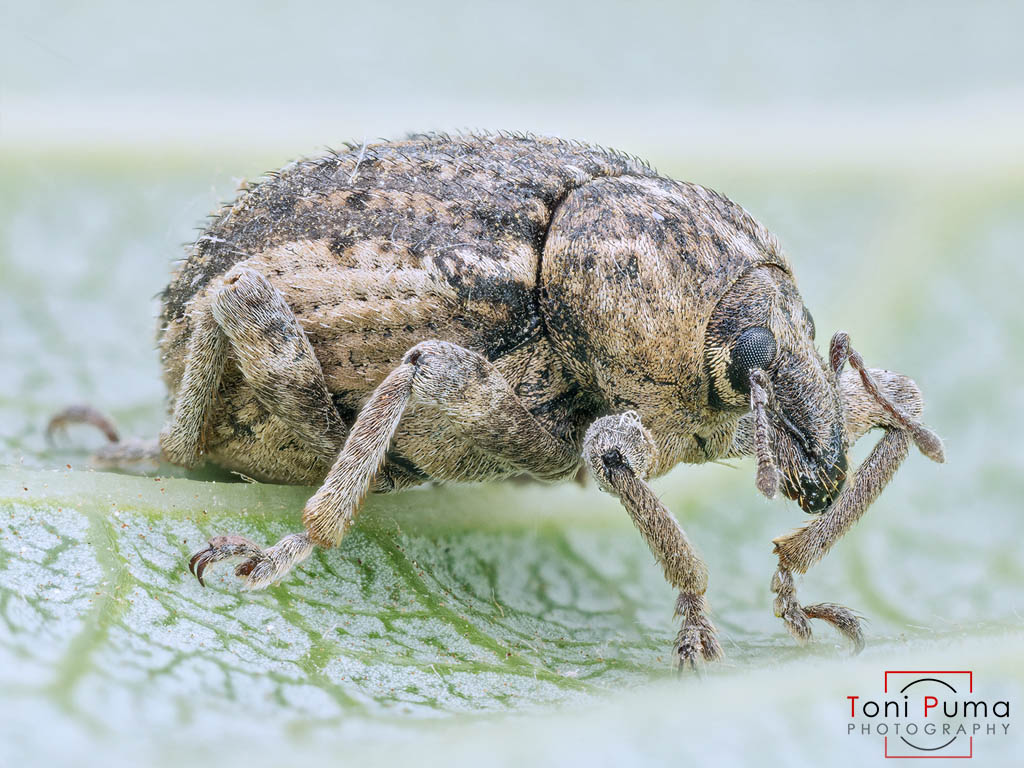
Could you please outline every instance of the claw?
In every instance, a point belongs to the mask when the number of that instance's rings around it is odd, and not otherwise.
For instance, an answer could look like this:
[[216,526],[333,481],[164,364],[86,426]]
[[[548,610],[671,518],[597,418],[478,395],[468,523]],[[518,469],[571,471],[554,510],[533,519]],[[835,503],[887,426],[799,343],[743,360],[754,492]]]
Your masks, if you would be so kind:
[[252,563],[249,567],[250,572],[263,555],[263,551],[255,544],[242,536],[231,535],[214,537],[209,540],[207,547],[196,552],[191,557],[189,563],[190,572],[196,577],[201,586],[205,587],[204,572],[209,565],[222,560],[240,556],[249,556],[248,560],[240,565],[236,571],[237,575],[246,575],[248,571],[241,571],[247,564]]
[[860,620],[849,608],[833,603],[821,603],[803,607],[807,617],[824,620],[831,624],[845,637],[851,642],[853,656],[858,654],[865,648],[865,643]]
[[696,659],[694,655],[684,656],[681,649],[677,649],[676,670],[677,675],[681,678],[688,672],[698,674],[699,670],[696,663]]
[[860,653],[865,645],[860,619],[853,611],[835,603],[824,603],[802,606],[797,602],[792,572],[781,567],[772,578],[771,590],[777,594],[774,603],[775,615],[783,619],[791,635],[803,646],[813,637],[809,619],[820,619],[829,623],[851,642],[854,655]]
[[200,556],[199,563],[195,574],[201,586],[205,587],[205,582],[203,576],[205,570],[211,560],[211,554],[207,551]]
[[189,567],[190,571],[198,580],[201,586],[205,586],[202,574],[205,567],[205,561],[201,564],[198,574],[196,571],[196,563],[210,550],[200,550],[193,554],[189,562]]
[[682,615],[684,620],[675,640],[675,654],[677,671],[681,674],[685,668],[698,671],[698,657],[707,662],[716,661],[724,655],[717,638],[717,631],[707,616],[707,602],[701,594],[697,596],[680,593],[676,607],[676,615]]

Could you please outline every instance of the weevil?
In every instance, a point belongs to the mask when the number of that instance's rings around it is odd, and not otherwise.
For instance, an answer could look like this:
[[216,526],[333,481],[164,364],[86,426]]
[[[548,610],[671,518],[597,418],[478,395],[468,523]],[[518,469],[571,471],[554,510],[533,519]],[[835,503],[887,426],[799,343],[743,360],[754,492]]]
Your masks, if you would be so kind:
[[[584,466],[600,488],[619,498],[678,594],[675,662],[688,667],[723,654],[706,600],[707,568],[679,523],[646,483],[677,465],[746,456],[756,458],[756,488],[768,498],[780,491],[814,518],[793,532],[775,539],[774,609],[799,642],[811,638],[810,618],[830,622],[859,649],[864,642],[857,615],[838,604],[800,605],[793,583],[849,530],[888,483],[914,443],[928,458],[943,462],[942,441],[920,423],[923,397],[911,378],[867,366],[844,333],[834,334],[826,361],[815,348],[815,327],[797,289],[791,267],[775,237],[742,208],[710,189],[664,177],[638,158],[576,142],[512,134],[459,136],[431,135],[361,146],[292,164],[241,191],[236,200],[219,211],[180,264],[163,296],[158,341],[169,398],[169,419],[158,440],[113,442],[99,452],[107,462],[150,455],[189,469],[207,461],[262,481],[320,486],[301,512],[304,529],[266,548],[238,535],[214,536],[188,563],[201,584],[209,565],[242,557],[234,572],[253,590],[276,583],[317,547],[336,547],[354,523],[367,492],[391,492],[427,483],[490,481],[524,475],[548,482],[573,478]],[[884,433],[855,473],[846,465],[849,446],[874,427]],[[76,420],[107,421],[81,408],[57,415],[52,426]]]

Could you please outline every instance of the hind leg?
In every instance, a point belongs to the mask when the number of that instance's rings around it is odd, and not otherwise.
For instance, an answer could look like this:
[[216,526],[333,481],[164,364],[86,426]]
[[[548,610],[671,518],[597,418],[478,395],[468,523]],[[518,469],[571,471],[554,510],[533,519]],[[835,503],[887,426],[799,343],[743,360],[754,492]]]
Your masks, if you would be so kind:
[[321,460],[325,472],[343,443],[346,430],[329,394],[322,369],[303,328],[279,292],[259,272],[238,264],[227,273],[210,295],[201,298],[192,313],[192,326],[182,379],[172,397],[174,404],[173,414],[157,440],[120,442],[115,428],[108,418],[89,406],[73,406],[53,416],[47,429],[48,435],[72,423],[89,423],[103,431],[112,443],[96,452],[96,459],[104,463],[129,462],[142,459],[161,459],[189,469],[203,464],[205,433],[229,353],[233,356],[263,408],[286,424],[302,446]]
[[[163,455],[172,462],[190,468],[202,462],[204,432],[229,352],[262,406],[288,426],[302,444],[328,466],[344,441],[346,428],[332,402],[320,364],[304,331],[280,293],[258,272],[238,264],[225,275],[207,307],[202,308],[190,341],[184,373],[176,398],[173,416],[159,437]],[[287,537],[264,553],[258,545],[238,535],[212,539],[209,546],[221,558],[259,555],[270,562],[279,557],[288,560],[305,557],[313,547],[304,536]],[[200,581],[208,559],[195,556],[189,565]],[[254,565],[241,564],[235,572],[245,576]]]
[[110,443],[94,451],[92,458],[95,463],[111,468],[131,468],[141,463],[158,462],[162,456],[158,441],[154,439],[134,439],[122,440],[112,420],[106,415],[91,406],[78,404],[66,408],[54,415],[50,420],[45,430],[47,439],[52,442],[54,435],[72,424],[84,424],[92,426],[101,431]]
[[176,395],[173,416],[161,434],[160,443],[164,456],[173,463],[192,468],[202,462],[204,432],[229,352],[263,407],[286,424],[304,446],[329,465],[344,440],[345,426],[332,402],[320,364],[303,329],[279,292],[259,272],[238,264],[225,275],[208,305],[200,309],[189,344],[184,373]]
[[85,405],[75,405],[64,409],[53,416],[47,426],[46,431],[47,438],[51,439],[56,432],[61,431],[71,424],[85,424],[93,426],[103,432],[110,442],[94,451],[91,456],[92,462],[104,468],[119,469],[137,469],[139,464],[155,464],[160,462],[163,456],[157,439],[132,438],[125,440],[120,439],[111,419],[93,407]]

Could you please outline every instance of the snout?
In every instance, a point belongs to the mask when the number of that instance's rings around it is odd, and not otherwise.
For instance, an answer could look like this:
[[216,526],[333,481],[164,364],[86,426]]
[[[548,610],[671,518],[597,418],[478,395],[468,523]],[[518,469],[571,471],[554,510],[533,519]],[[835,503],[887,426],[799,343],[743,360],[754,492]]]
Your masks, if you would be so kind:
[[827,509],[838,498],[846,482],[848,465],[846,454],[840,450],[835,460],[830,462],[817,462],[810,460],[799,462],[800,466],[796,471],[783,471],[782,491],[786,497],[797,502],[806,513],[819,513]]
[[841,422],[823,409],[810,413],[796,409],[788,411],[778,408],[773,414],[776,456],[782,477],[781,490],[785,496],[797,502],[806,513],[820,513],[829,507],[838,497],[846,482],[848,465]]

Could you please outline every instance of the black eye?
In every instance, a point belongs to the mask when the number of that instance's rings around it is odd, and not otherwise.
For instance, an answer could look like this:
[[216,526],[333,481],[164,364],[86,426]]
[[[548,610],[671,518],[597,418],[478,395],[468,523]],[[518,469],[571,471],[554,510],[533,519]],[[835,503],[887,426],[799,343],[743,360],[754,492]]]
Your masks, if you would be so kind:
[[732,348],[731,358],[727,370],[728,381],[736,392],[749,393],[749,375],[751,370],[755,368],[766,368],[776,356],[776,341],[771,331],[763,327],[753,327],[743,332]]

